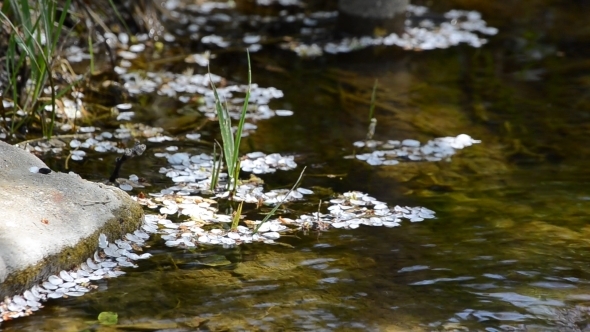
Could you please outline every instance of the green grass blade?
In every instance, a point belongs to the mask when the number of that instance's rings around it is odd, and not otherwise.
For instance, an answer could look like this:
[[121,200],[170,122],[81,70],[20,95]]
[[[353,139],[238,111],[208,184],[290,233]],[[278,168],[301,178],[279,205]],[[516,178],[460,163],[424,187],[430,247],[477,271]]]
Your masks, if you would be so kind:
[[369,124],[366,137],[367,140],[371,140],[373,137],[375,133],[377,123],[377,119],[374,116],[374,112],[376,100],[376,93],[378,81],[376,79],[375,81],[372,93],[370,106],[369,115]]
[[248,86],[245,98],[236,133],[235,132],[234,147],[235,154],[233,157],[232,164],[236,165],[238,161],[238,157],[240,147],[243,128],[248,108],[251,89],[251,65],[249,53],[247,50],[248,74]]
[[237,209],[234,213],[232,220],[231,229],[233,231],[237,230],[237,226],[239,225],[240,217],[241,217],[242,209],[244,202],[245,201],[241,201]]
[[373,118],[374,113],[376,98],[376,93],[378,82],[378,81],[376,78],[373,88],[371,98],[369,114],[369,123]]
[[94,74],[95,70],[94,65],[94,54],[93,45],[92,34],[89,34],[88,37],[88,42],[90,61],[90,65],[89,63],[90,69],[90,73],[91,75]]
[[265,217],[261,222],[255,229],[253,233],[253,235],[257,233],[259,228],[266,222],[267,222],[270,217],[273,216],[278,209],[285,201],[293,190],[295,190],[300,184],[302,180],[304,173],[306,169],[306,165],[300,174],[299,178],[293,186],[285,196],[285,197],[281,202],[277,203],[273,209],[268,213],[267,213]]
[[[221,170],[223,157],[223,151],[221,145],[215,140],[214,144],[213,159],[212,176],[210,188],[211,191],[215,191],[217,187],[217,184],[219,179],[219,175]],[[218,157],[216,151],[216,146],[219,146],[220,150],[220,154]]]
[[120,22],[122,23],[125,28],[125,29],[129,36],[130,36],[134,35],[131,33],[131,31],[127,25],[125,20],[122,17],[116,7],[113,1],[114,0],[109,0],[109,2],[112,8]]
[[[63,5],[62,11],[59,19],[57,27],[54,29],[53,33],[51,49],[51,56],[53,56],[53,52],[54,52],[58,41],[61,34],[66,17],[70,7],[71,1],[72,0],[66,0],[64,4]],[[54,10],[54,14],[56,13]]]
[[216,111],[218,116],[220,129],[222,138],[223,148],[229,176],[234,175],[234,164],[232,163],[235,152],[234,149],[234,138],[232,134],[231,125],[231,118],[227,109],[223,107],[219,96],[214,83],[211,78],[210,80],[211,86],[214,93]]

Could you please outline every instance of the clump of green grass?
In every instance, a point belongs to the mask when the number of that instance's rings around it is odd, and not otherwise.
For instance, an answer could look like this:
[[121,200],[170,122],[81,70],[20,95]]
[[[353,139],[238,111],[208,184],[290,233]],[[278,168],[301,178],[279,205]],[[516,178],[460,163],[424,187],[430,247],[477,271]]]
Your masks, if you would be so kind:
[[[215,191],[218,181],[219,173],[222,166],[220,161],[224,159],[227,166],[229,180],[228,185],[228,191],[233,183],[233,189],[229,192],[235,193],[236,187],[239,180],[238,178],[240,167],[239,151],[244,124],[248,107],[251,87],[251,66],[249,53],[247,53],[248,71],[248,87],[239,120],[238,126],[235,134],[232,134],[231,118],[227,106],[222,101],[213,82],[211,84],[214,93],[216,110],[218,117],[222,140],[222,150],[219,157],[216,152],[216,145],[220,145],[216,141],[214,145],[213,169],[210,189]],[[290,194],[300,185],[306,168],[304,167],[298,179],[282,201],[276,204],[271,211],[267,213],[259,225],[255,228],[254,233],[256,233],[262,224],[268,221],[276,212],[287,199]],[[239,223],[243,205],[242,200],[233,215],[231,229],[236,230]]]
[[[219,125],[222,139],[222,151],[221,155],[225,157],[225,161],[228,172],[229,181],[228,182],[228,191],[233,183],[233,188],[230,192],[234,193],[237,185],[240,168],[239,152],[243,130],[243,126],[245,121],[250,96],[251,86],[251,69],[249,53],[247,51],[248,73],[248,86],[244,102],[235,134],[232,133],[232,126],[231,119],[227,105],[224,106],[219,96],[216,87],[211,80],[211,85],[214,93],[216,110],[219,121]],[[215,170],[212,180],[212,190],[214,190],[213,183],[217,183],[219,174],[218,169]]]
[[[5,60],[8,73],[9,81],[3,95],[11,98],[15,106],[26,113],[28,117],[39,117],[43,134],[47,138],[52,137],[56,114],[56,99],[66,91],[56,91],[52,76],[52,69],[57,51],[57,45],[64,27],[64,22],[70,6],[71,0],[60,2],[53,0],[42,0],[30,2],[29,0],[10,0],[2,3],[0,18],[1,24],[11,30],[7,48]],[[45,106],[46,102],[42,96],[43,90],[46,86],[48,81],[51,92],[50,104],[52,110],[50,119],[46,118]],[[12,119],[9,131],[13,134],[27,119],[16,120],[16,112],[12,112]]]

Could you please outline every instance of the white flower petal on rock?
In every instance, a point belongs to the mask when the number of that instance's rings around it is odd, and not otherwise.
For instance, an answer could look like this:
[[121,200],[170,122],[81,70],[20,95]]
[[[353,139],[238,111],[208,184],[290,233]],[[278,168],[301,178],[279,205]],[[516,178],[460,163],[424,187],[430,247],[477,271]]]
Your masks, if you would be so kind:
[[126,257],[132,260],[138,260],[140,259],[139,255],[136,255],[138,254],[132,252],[128,252],[126,255]]
[[117,249],[113,249],[113,248],[109,246],[110,247],[108,247],[104,249],[104,253],[108,256],[113,257],[120,257],[120,255],[117,251]]
[[35,296],[34,295],[31,290],[27,290],[23,293],[23,297],[27,300],[34,301],[36,301],[40,298]]
[[37,301],[33,300],[27,300],[26,302],[28,307],[29,307],[31,311],[35,311],[40,309],[41,305],[41,303]]
[[[89,272],[83,269],[79,269],[77,272],[78,278],[76,279],[78,279],[90,276],[89,275]],[[90,270],[86,263],[81,263],[84,265],[86,265],[86,268]]]
[[50,293],[46,296],[49,298],[54,299],[62,298],[63,296],[63,294],[59,293],[55,293],[56,292],[52,293]]
[[65,281],[70,282],[74,281],[74,279],[68,272],[64,271],[60,271],[59,276]]
[[75,286],[76,285],[75,282],[67,282],[59,285],[60,288],[69,289]]
[[14,303],[21,306],[25,306],[27,305],[26,300],[22,297],[18,295],[14,295],[16,296],[13,296],[12,301]]
[[89,289],[80,285],[76,285],[74,288],[75,291],[82,292],[86,293],[89,292]]
[[86,262],[87,265],[90,270],[90,271],[87,270],[87,272],[92,272],[95,270],[97,270],[99,267],[96,263],[89,258],[88,258]]
[[134,242],[140,244],[144,242],[144,241],[135,235],[130,233],[127,233],[125,236],[126,239],[132,242]]
[[107,247],[108,246],[108,242],[106,236],[106,235],[101,233],[99,236],[99,247],[103,249]]
[[53,290],[57,289],[57,285],[54,285],[54,284],[47,281],[42,283],[43,288],[45,288],[47,290]]
[[145,240],[149,239],[150,235],[140,230],[136,230],[135,232],[134,230],[134,234],[138,237],[144,240]]
[[134,267],[134,268],[138,266],[134,264],[131,262],[127,261],[118,262],[120,263],[118,264],[122,267]]
[[88,283],[90,280],[90,279],[86,277],[81,277],[83,278],[77,278],[75,281],[75,283],[80,284],[84,283]]
[[41,292],[42,289],[38,286],[36,285],[31,288],[31,290],[32,294],[38,299],[43,299],[45,295],[41,294]]
[[113,268],[117,266],[117,263],[116,262],[106,261],[100,264],[102,268]]
[[130,251],[128,250],[132,250],[132,247],[128,242],[120,240],[115,241],[115,242],[120,249],[124,249]]
[[52,284],[57,286],[63,283],[63,280],[57,276],[56,275],[52,275],[48,277],[48,281]]

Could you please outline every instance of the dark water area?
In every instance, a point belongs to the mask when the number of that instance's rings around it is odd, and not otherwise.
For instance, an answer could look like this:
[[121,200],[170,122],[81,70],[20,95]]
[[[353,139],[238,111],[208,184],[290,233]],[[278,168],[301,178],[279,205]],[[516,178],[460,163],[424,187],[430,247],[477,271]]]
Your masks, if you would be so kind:
[[[586,20],[590,7],[587,2],[515,1],[509,3],[460,0],[433,3],[432,10],[468,9],[481,11],[483,18],[500,32],[479,49],[463,45],[441,50],[413,52],[394,47],[376,47],[345,54],[303,60],[291,52],[271,47],[252,54],[253,81],[262,86],[275,86],[286,96],[271,103],[272,108],[293,110],[294,116],[257,121],[258,129],[242,141],[242,152],[296,153],[298,164],[309,166],[302,186],[340,192],[358,189],[393,205],[423,206],[436,211],[436,218],[392,228],[362,226],[358,229],[300,233],[279,240],[286,245],[245,244],[235,248],[202,246],[194,250],[170,249],[155,237],[146,251],[155,255],[122,277],[98,282],[99,289],[83,297],[48,301],[44,309],[27,318],[4,323],[0,331],[460,331],[590,331],[590,75],[590,31]],[[370,166],[358,160],[342,158],[353,153],[352,143],[365,138],[371,90],[375,79],[379,79],[376,113],[378,120],[375,140],[429,139],[465,133],[483,142],[460,151],[450,162],[401,163],[395,166]],[[245,82],[247,66],[242,51],[220,54],[211,64],[212,71],[232,81]],[[149,178],[155,189],[172,185],[158,170],[165,161],[148,153],[144,158],[131,160],[124,171]],[[84,163],[73,164],[72,170],[91,180],[106,179],[116,156],[101,154],[102,161],[88,156]],[[262,176],[269,188],[288,187],[298,178],[301,169]],[[105,310],[118,313],[119,325],[108,327],[96,324],[96,316]],[[290,205],[291,213],[314,211],[316,202]],[[215,125],[203,128],[204,140],[216,138]],[[166,143],[152,143],[147,150],[162,151]],[[186,149],[207,151],[208,146],[187,144]],[[55,169],[60,169],[60,161],[46,160]]]

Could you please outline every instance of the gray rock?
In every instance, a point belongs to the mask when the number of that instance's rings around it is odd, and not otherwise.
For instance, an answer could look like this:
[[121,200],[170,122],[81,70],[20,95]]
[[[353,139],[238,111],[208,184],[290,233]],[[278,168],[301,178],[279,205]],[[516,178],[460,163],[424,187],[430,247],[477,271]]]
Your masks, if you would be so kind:
[[32,166],[43,168],[47,167],[43,162],[29,152],[0,141],[0,298],[23,292],[50,275],[59,273],[83,262],[97,249],[99,233],[104,233],[111,241],[137,229],[143,220],[143,209],[124,192],[117,188],[103,184],[86,181],[75,174],[52,172],[48,174],[30,172]]

